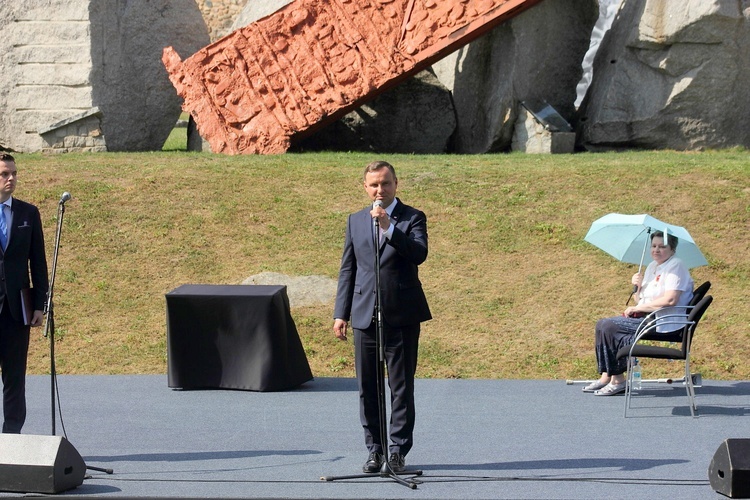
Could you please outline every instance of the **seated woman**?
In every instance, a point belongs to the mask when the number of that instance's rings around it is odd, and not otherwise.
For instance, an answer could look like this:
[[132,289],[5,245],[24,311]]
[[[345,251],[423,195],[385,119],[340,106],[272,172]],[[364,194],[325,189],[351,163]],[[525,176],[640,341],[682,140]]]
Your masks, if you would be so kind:
[[651,234],[651,256],[653,260],[647,267],[643,276],[637,273],[631,279],[640,300],[635,306],[627,307],[621,316],[602,319],[597,322],[595,330],[595,345],[598,368],[601,378],[583,388],[583,392],[590,392],[600,396],[608,396],[624,392],[626,387],[626,376],[627,358],[616,359],[617,350],[633,343],[637,329],[643,317],[656,310],[671,306],[685,306],[691,301],[694,283],[687,268],[680,259],[674,256],[679,240],[671,235],[667,235],[667,243],[664,242],[664,234],[660,231],[656,231]]

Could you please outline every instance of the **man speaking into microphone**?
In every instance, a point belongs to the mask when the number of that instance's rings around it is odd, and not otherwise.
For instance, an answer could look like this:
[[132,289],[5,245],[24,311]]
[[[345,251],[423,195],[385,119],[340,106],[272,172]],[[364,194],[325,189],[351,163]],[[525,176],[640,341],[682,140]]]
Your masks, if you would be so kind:
[[[49,287],[43,234],[39,210],[33,205],[12,197],[16,187],[18,174],[14,157],[6,153],[0,153],[0,368],[2,372],[3,394],[3,433],[20,433],[26,418],[25,380],[29,342],[30,326],[41,326],[44,314],[44,307]],[[29,315],[24,314],[24,300],[28,300]],[[29,294],[25,293],[33,285]]]
[[[364,188],[373,205],[353,214],[348,218],[334,311],[334,335],[341,340],[347,340],[347,328],[350,322],[354,333],[355,360],[359,391],[360,420],[364,429],[365,442],[369,455],[363,467],[364,472],[379,473],[385,459],[395,473],[405,470],[405,457],[413,446],[413,433],[415,421],[414,384],[421,322],[432,318],[418,275],[418,266],[426,259],[428,252],[427,220],[423,212],[401,202],[396,196],[398,182],[394,167],[385,161],[375,161],[366,166],[364,173]],[[379,273],[381,308],[385,354],[391,399],[390,435],[382,437],[378,398],[376,331],[377,326],[376,309],[376,251],[379,252]],[[382,438],[390,438],[387,450],[383,449]]]

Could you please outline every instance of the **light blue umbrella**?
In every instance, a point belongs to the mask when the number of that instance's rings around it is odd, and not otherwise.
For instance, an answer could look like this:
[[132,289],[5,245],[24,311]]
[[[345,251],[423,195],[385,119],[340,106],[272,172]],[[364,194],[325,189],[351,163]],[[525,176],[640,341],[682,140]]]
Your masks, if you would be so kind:
[[650,243],[650,234],[656,231],[662,231],[665,235],[665,245],[670,237],[678,237],[678,243],[675,255],[689,268],[707,265],[707,261],[686,229],[682,227],[663,222],[646,214],[630,215],[611,213],[600,218],[593,222],[584,240],[594,245],[622,262],[639,264],[639,273],[642,266],[651,262],[650,252],[647,256],[646,249]]

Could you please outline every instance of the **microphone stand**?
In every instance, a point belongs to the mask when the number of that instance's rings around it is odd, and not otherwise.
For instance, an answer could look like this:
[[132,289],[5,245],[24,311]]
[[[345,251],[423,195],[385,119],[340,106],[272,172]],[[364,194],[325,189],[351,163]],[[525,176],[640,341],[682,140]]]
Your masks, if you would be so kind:
[[47,301],[45,305],[45,313],[46,319],[45,324],[44,337],[50,339],[50,363],[51,385],[51,435],[56,435],[56,414],[55,409],[56,377],[56,373],[54,348],[55,344],[54,335],[54,322],[53,305],[52,301],[59,247],[62,224],[65,208],[63,198],[58,204],[58,212],[56,232],[52,266],[47,297]]
[[[385,380],[385,366],[386,362],[385,351],[385,340],[383,326],[380,275],[380,236],[378,219],[374,218],[373,223],[373,237],[375,252],[375,265],[376,301],[375,305],[376,317],[376,338],[377,360],[376,369],[380,436],[384,459],[378,477],[389,479],[412,489],[417,489],[417,482],[399,477],[401,475],[422,475],[422,470],[406,470],[399,472],[394,471],[388,461],[388,429],[386,421]],[[325,481],[333,481],[339,479],[352,479],[374,477],[373,473],[359,474],[333,477],[328,475],[320,478]]]
[[[49,338],[50,346],[51,416],[51,435],[56,436],[56,400],[55,396],[57,387],[54,344],[55,346],[54,331],[53,294],[62,225],[65,209],[65,201],[70,200],[70,194],[65,192],[58,205],[58,212],[56,232],[52,265],[46,302],[44,312],[46,317],[45,322],[44,337]],[[100,468],[86,465],[86,469],[113,474],[113,469],[105,468]]]

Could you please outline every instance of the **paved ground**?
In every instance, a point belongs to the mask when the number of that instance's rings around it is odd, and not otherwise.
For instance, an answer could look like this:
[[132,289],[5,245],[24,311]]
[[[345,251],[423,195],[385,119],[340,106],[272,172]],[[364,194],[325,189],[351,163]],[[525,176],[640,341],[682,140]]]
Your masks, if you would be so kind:
[[[707,468],[717,449],[726,438],[750,438],[750,382],[705,382],[697,391],[700,418],[691,419],[683,388],[663,384],[635,398],[633,417],[623,418],[623,397],[603,398],[581,393],[581,385],[567,385],[561,381],[480,380],[417,380],[417,445],[407,459],[408,465],[421,469],[417,489],[410,489],[381,476],[322,482],[321,477],[357,474],[366,457],[358,419],[355,380],[318,378],[293,391],[273,393],[218,390],[184,391],[168,389],[166,376],[60,376],[59,397],[67,437],[89,466],[113,468],[113,475],[92,471],[82,485],[55,497],[114,498],[322,498],[507,499],[530,498],[569,499],[642,499],[665,498],[700,499],[721,497],[710,487]],[[29,377],[29,419],[23,433],[42,435],[51,434],[51,405],[49,376]],[[57,434],[64,432],[58,420]]]

